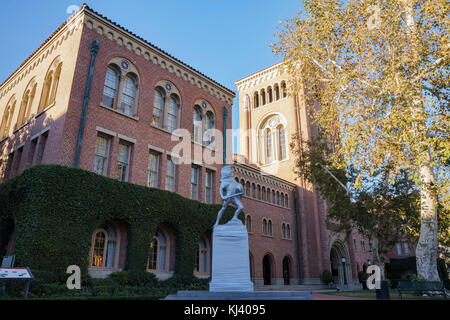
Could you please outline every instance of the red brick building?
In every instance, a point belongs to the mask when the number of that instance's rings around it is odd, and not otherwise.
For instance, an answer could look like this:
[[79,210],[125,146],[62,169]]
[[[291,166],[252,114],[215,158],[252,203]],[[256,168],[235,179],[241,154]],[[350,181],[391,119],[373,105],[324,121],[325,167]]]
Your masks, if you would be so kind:
[[[222,149],[222,134],[225,129],[231,129],[231,109],[235,93],[83,4],[81,9],[59,27],[51,36],[0,85],[0,178],[5,180],[36,164],[55,164],[79,167],[114,179],[176,192],[185,197],[208,203],[221,203],[218,186],[225,151],[228,163],[233,162],[231,148]],[[357,279],[357,273],[370,258],[368,242],[355,233],[348,244],[341,235],[334,234],[324,226],[325,206],[316,193],[310,193],[286,171],[280,176],[263,172],[268,168],[247,164],[236,156],[233,166],[235,179],[243,184],[245,192],[243,200],[246,224],[249,231],[251,275],[256,287],[269,286],[274,288],[298,285],[299,283],[320,284],[320,275],[324,269],[335,269],[336,282],[354,283]],[[92,275],[102,277],[125,266],[126,230],[118,223],[112,222],[108,225],[99,227],[93,235],[90,271]],[[175,236],[169,225],[161,225],[150,247],[154,249],[154,255],[149,260],[148,270],[163,279],[171,276],[175,265]],[[211,235],[207,232],[199,243],[198,264],[194,273],[201,277],[210,275]],[[6,255],[13,253],[13,234]],[[341,264],[340,257],[347,257],[347,266]],[[113,250],[106,245],[110,242],[116,243]],[[180,142],[186,147],[179,153]],[[220,161],[204,161],[209,157]],[[226,145],[230,146],[231,139],[226,139]],[[99,243],[105,243],[104,247],[99,248]],[[180,157],[185,161],[179,164]]]

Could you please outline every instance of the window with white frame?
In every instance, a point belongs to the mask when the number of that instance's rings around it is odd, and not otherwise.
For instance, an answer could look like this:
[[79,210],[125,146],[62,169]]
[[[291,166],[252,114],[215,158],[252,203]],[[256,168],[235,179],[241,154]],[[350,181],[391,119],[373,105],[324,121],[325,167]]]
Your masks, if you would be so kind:
[[117,161],[116,166],[115,178],[120,181],[128,181],[129,175],[129,166],[131,150],[131,145],[121,141],[120,143],[119,141],[118,152],[118,157]]
[[96,138],[96,143],[94,159],[93,171],[98,174],[106,176],[107,174],[108,159],[110,147],[111,138],[107,136],[102,134],[98,134]]
[[159,188],[159,173],[160,159],[161,155],[158,153],[152,151],[149,153],[148,166],[148,173],[147,186],[155,188]]
[[147,271],[157,272],[161,272],[168,271],[167,258],[169,254],[169,249],[167,237],[165,233],[160,229],[158,227],[156,234],[153,239],[150,245],[150,251],[147,266]]
[[198,200],[199,194],[199,168],[195,166],[191,167],[191,199],[196,200]]
[[175,164],[170,156],[169,155],[167,159],[166,172],[166,181],[165,186],[166,190],[173,192],[175,191],[175,182],[176,168]]
[[91,255],[90,268],[113,268],[117,267],[116,254],[118,247],[118,238],[117,231],[112,225],[108,225],[101,228],[97,229],[94,233],[92,240],[91,247]]
[[212,191],[213,185],[213,171],[209,170],[206,170],[205,185],[205,202],[208,203],[212,203],[213,199],[213,189]]
[[133,64],[126,60],[121,58],[114,58],[109,63],[106,70],[101,105],[108,108],[115,110],[130,116],[134,116],[137,114],[137,110],[139,87],[139,79],[137,71]]

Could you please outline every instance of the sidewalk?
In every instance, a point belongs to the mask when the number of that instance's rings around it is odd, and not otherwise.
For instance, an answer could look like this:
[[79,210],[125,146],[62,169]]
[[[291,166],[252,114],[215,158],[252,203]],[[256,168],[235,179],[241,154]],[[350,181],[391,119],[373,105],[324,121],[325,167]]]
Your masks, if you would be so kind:
[[374,300],[376,299],[366,298],[360,298],[343,296],[339,296],[333,295],[323,294],[316,292],[312,292],[313,301],[314,300]]

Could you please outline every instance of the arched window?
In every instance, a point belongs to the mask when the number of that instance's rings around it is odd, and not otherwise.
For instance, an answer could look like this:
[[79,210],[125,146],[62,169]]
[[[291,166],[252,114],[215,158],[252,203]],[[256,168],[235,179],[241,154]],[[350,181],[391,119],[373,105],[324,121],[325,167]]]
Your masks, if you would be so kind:
[[279,205],[280,205],[280,194],[278,190],[276,193],[276,204]]
[[247,215],[245,220],[245,224],[248,232],[251,233],[252,231],[252,220],[250,215]]
[[206,128],[204,140],[205,141],[205,145],[207,146],[213,143],[215,138],[214,135],[215,123],[215,119],[214,115],[211,111],[207,111],[206,114]]
[[209,252],[207,243],[204,238],[203,235],[200,239],[197,250],[196,255],[196,262],[194,270],[195,273],[200,274],[207,274],[209,271]]
[[278,84],[275,84],[274,88],[275,94],[275,100],[279,100],[280,98],[280,93]]
[[267,90],[268,92],[268,102],[271,103],[273,102],[273,96],[272,87],[269,86]]
[[271,220],[269,219],[267,224],[268,234],[269,236],[273,236],[273,225]]
[[12,119],[14,112],[16,101],[14,98],[14,95],[11,99],[10,97],[9,103],[7,105],[3,114],[2,120],[0,128],[0,139],[2,139],[8,136],[10,132],[10,128]]
[[271,131],[268,127],[264,132],[265,153],[265,163],[271,163],[273,159],[273,152],[272,135]]
[[261,200],[261,186],[259,185],[257,185],[257,199],[260,200]]
[[120,109],[122,112],[128,115],[136,115],[135,108],[135,102],[138,88],[137,79],[133,74],[129,74],[125,76],[122,91]]
[[269,164],[275,161],[285,160],[287,157],[287,147],[288,143],[286,135],[286,119],[282,114],[277,113],[266,116],[258,125],[258,143],[257,145],[260,165]]
[[147,267],[147,271],[160,272],[167,271],[168,244],[166,235],[158,227],[156,234],[153,239],[150,245],[150,252]]
[[284,80],[281,84],[282,97],[284,98],[288,96],[287,95],[286,83]]
[[287,239],[291,239],[291,235],[290,224],[287,224],[286,227],[286,237]]
[[275,190],[272,190],[272,203],[275,204],[276,202],[276,197]]
[[159,87],[158,86],[155,90],[153,104],[153,110],[152,125],[162,128],[163,126],[163,117],[165,101],[165,93],[163,89]]
[[286,159],[286,131],[283,125],[279,125],[277,128],[277,133],[279,141],[278,140],[278,145],[279,149],[278,156],[280,161]]
[[266,199],[270,204],[271,200],[271,189],[269,188],[267,188],[267,199]]
[[266,219],[264,218],[263,217],[262,231],[263,235],[268,235],[268,224]]
[[284,198],[285,202],[285,207],[288,208],[289,206],[289,201],[288,196],[289,195],[285,194],[285,200]]
[[261,89],[261,104],[262,106],[266,104],[266,97],[265,90],[263,89]]
[[107,226],[104,228],[100,228],[95,231],[92,239],[91,254],[91,259],[90,268],[117,268],[117,259],[118,245],[119,241],[116,229],[112,226]]
[[256,187],[255,183],[252,183],[252,197],[255,198],[256,198]]
[[245,190],[245,195],[250,197],[250,184],[247,180]]
[[258,108],[259,106],[259,96],[258,92],[255,92],[254,95],[254,108]]
[[197,105],[194,106],[193,119],[193,127],[194,141],[198,143],[202,143],[203,127],[203,120],[201,108]]
[[120,73],[115,65],[108,66],[106,74],[102,99],[102,104],[107,107],[111,108],[115,108],[115,103],[117,98]]
[[178,128],[178,120],[179,108],[180,104],[179,99],[177,95],[172,94],[169,99],[168,116],[167,120],[168,118],[167,125],[168,131],[172,132],[176,129]]
[[19,112],[18,118],[16,124],[16,129],[23,125],[25,123],[29,120],[32,104],[34,100],[37,85],[34,79],[33,79],[27,87],[23,96],[21,106]]
[[266,189],[263,185],[262,190],[262,200],[265,201],[267,200],[266,191]]
[[285,239],[287,238],[286,233],[286,225],[283,221],[282,226],[282,238]]
[[54,61],[51,65],[47,74],[45,78],[41,98],[40,104],[38,109],[38,113],[44,110],[49,106],[53,105],[55,103],[55,99],[60,77],[62,67],[62,63],[59,57],[54,60]]

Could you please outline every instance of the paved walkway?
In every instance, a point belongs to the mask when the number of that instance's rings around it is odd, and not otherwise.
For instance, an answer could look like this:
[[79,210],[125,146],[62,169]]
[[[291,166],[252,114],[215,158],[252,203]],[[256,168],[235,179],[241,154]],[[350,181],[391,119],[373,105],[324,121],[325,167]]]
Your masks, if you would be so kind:
[[312,292],[313,300],[373,300],[375,299],[367,298],[361,298],[353,297],[341,296],[333,295],[323,294],[316,292]]

